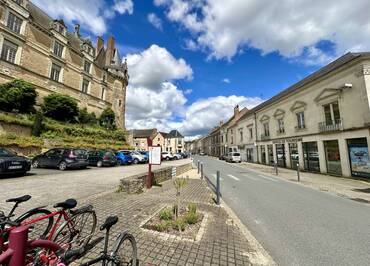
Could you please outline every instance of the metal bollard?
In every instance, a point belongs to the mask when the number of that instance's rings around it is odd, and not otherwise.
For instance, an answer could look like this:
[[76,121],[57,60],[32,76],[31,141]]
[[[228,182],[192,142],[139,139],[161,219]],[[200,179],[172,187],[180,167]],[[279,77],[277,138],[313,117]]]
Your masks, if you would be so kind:
[[197,172],[199,175],[200,171],[200,162],[198,159],[197,164]]
[[200,165],[201,179],[205,178],[204,177],[203,168],[203,164],[201,161]]
[[216,183],[216,201],[217,205],[220,205],[220,171],[217,171],[216,178],[217,176]]
[[278,175],[278,169],[277,162],[275,162],[274,165],[275,170],[275,174]]
[[300,166],[298,162],[297,164],[297,177],[299,183],[300,181]]

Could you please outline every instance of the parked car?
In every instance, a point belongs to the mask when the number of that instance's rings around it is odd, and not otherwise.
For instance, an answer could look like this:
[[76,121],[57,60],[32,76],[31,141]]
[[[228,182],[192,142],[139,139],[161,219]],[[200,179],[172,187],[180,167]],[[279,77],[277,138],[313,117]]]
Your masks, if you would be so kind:
[[130,153],[131,152],[126,152],[119,151],[115,152],[115,153],[117,161],[118,164],[121,165],[128,165],[132,163],[133,159]]
[[94,166],[100,167],[105,166],[113,166],[117,165],[117,161],[116,156],[114,152],[109,150],[93,150],[88,152],[88,159],[89,165]]
[[199,154],[200,156],[204,156],[207,155],[203,152],[200,152]]
[[148,162],[148,157],[146,157],[138,152],[137,151],[123,150],[120,152],[129,152],[132,158],[132,162],[133,164],[144,163]]
[[236,162],[240,163],[241,161],[241,156],[239,152],[229,152],[231,153],[227,153],[229,154],[227,155],[225,160],[228,162]]
[[177,160],[182,159],[182,157],[180,153],[176,153],[173,155],[173,159]]
[[32,159],[32,168],[57,168],[62,171],[66,170],[68,168],[85,168],[89,165],[87,151],[83,149],[61,148],[55,148],[49,150],[46,152],[36,156]]
[[190,156],[189,153],[185,152],[183,152],[179,154],[183,157],[181,158],[188,158]]
[[149,152],[147,151],[139,151],[140,154],[144,156],[148,161],[149,159]]
[[161,157],[162,155],[162,160],[168,160],[166,161],[174,159],[174,157],[170,152],[164,151],[166,152],[162,152]]
[[31,165],[31,161],[25,157],[21,156],[19,156],[15,153],[9,150],[4,148],[0,148],[0,177],[1,175],[10,174],[14,174],[25,175],[29,170],[30,172]]
[[219,156],[219,160],[226,160],[226,155],[224,154]]

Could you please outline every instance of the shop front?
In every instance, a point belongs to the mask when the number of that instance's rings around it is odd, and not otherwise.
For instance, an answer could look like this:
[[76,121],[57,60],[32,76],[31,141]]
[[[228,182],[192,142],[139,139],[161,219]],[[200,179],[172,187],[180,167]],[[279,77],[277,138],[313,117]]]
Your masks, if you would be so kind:
[[365,138],[357,138],[355,139],[347,139],[347,143],[348,147],[350,161],[351,167],[351,175],[356,176],[370,178],[370,166],[369,153],[367,139]]
[[285,149],[285,145],[283,144],[277,144],[275,145],[276,149],[277,163],[277,165],[280,167],[286,167],[286,162]]
[[302,144],[303,152],[304,164],[304,168],[306,171],[315,172],[320,172],[320,168],[319,157],[317,142],[303,142]]
[[262,145],[260,146],[261,150],[261,162],[262,164],[266,164],[266,150],[264,145]]
[[324,141],[325,155],[326,159],[327,171],[329,174],[338,175],[342,175],[341,161],[339,147],[338,140],[331,140],[329,141]]
[[290,161],[291,168],[296,170],[299,163],[299,159],[298,144],[296,143],[289,143],[289,147]]
[[269,145],[267,145],[268,155],[268,164],[270,165],[274,165],[274,158],[273,149],[273,145],[271,144]]

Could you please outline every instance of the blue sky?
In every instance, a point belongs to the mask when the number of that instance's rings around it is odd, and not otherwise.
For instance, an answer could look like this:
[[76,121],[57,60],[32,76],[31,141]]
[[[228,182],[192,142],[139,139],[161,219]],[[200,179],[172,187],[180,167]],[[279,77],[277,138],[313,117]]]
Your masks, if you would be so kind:
[[259,0],[187,0],[93,0],[89,1],[77,0],[58,0],[54,1],[37,0],[33,1],[53,17],[64,18],[72,31],[74,23],[81,23],[84,35],[94,40],[97,35],[103,35],[106,41],[109,35],[114,35],[122,57],[128,58],[130,81],[127,93],[127,128],[147,128],[156,127],[162,130],[178,129],[189,137],[206,133],[221,120],[226,120],[232,113],[233,106],[237,104],[250,108],[267,99],[313,72],[337,57],[349,51],[370,51],[370,20],[367,12],[370,8],[370,1],[358,0],[355,5],[346,0],[303,0],[299,1],[283,0],[279,1]]

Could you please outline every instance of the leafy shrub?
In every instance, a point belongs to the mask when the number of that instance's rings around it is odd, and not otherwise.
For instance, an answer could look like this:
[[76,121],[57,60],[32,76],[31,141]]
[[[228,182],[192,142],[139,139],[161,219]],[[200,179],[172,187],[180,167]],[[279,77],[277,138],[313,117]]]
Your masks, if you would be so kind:
[[43,116],[42,112],[37,111],[34,122],[32,128],[32,135],[37,137],[41,135],[43,128]]
[[60,121],[74,121],[78,115],[78,108],[76,100],[69,96],[57,93],[52,93],[44,98],[44,102],[42,106],[42,110],[46,116]]
[[110,108],[108,107],[102,112],[100,117],[99,120],[99,124],[104,127],[108,129],[114,129],[116,128],[115,121],[115,116],[114,111]]
[[173,223],[172,221],[172,225],[173,229],[180,231],[184,231],[186,227],[186,224],[184,220],[180,218],[176,219]]
[[160,223],[156,224],[152,227],[154,227],[154,230],[161,232],[167,231],[170,226],[171,226],[172,222],[166,222],[164,223]]
[[184,222],[188,224],[193,224],[197,223],[197,222],[199,218],[198,214],[192,212],[188,212],[184,217]]
[[161,220],[171,220],[173,216],[171,210],[170,210],[166,208],[167,209],[164,209],[159,212],[159,216]]
[[88,113],[87,108],[84,108],[79,110],[78,118],[78,122],[82,124],[95,124],[97,123],[97,119],[95,113]]
[[195,214],[197,210],[197,205],[195,203],[191,203],[188,205],[188,209],[190,213],[194,213]]
[[19,79],[14,80],[0,85],[0,110],[11,112],[11,111],[16,110],[22,113],[30,112],[34,110],[34,106],[36,102],[37,93],[33,85],[29,83]]

